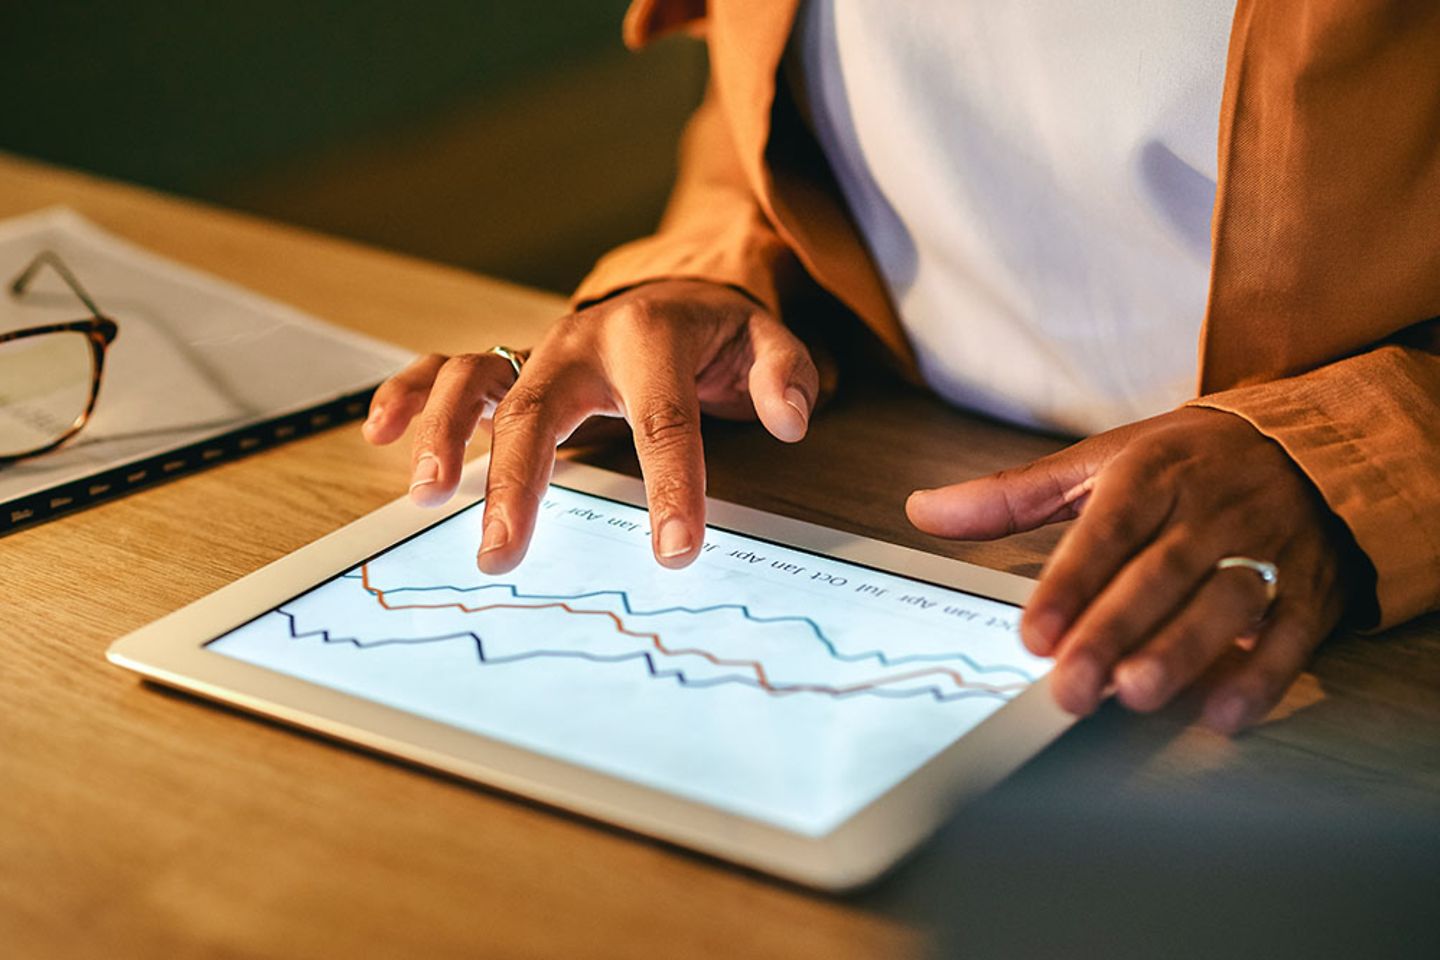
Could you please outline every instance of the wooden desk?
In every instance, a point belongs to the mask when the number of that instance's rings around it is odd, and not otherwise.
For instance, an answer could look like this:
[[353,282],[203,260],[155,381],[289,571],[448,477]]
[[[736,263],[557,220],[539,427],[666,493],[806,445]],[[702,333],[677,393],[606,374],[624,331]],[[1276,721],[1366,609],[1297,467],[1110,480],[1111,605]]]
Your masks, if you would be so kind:
[[[870,893],[843,901],[822,897],[142,685],[102,659],[111,640],[272,560],[390,500],[403,488],[404,450],[373,450],[343,427],[0,540],[0,954],[17,957],[384,956],[429,957],[879,957],[911,954],[946,923],[989,922],[988,932],[958,931],[973,945],[1053,954],[1027,917],[1054,915],[1056,900],[1094,887],[1094,849],[1064,844],[1101,826],[1126,839],[1143,820],[1157,856],[1181,857],[1194,825],[1276,824],[1308,811],[1358,812],[1362,820],[1434,828],[1440,797],[1440,625],[1434,617],[1374,639],[1339,639],[1324,651],[1271,724],[1232,742],[1186,726],[1186,706],[1146,719],[1105,708],[964,816],[912,864]],[[345,325],[415,348],[449,351],[528,341],[562,308],[557,297],[0,156],[0,217],[63,202],[127,238]],[[806,444],[786,449],[751,426],[713,424],[707,438],[713,495],[1033,575],[1054,531],[987,545],[938,544],[908,528],[900,508],[907,490],[990,470],[1055,448],[1056,443],[964,417],[915,392],[882,383],[857,385],[820,419]],[[1126,920],[1094,909],[1075,929],[1115,929]],[[633,471],[631,456],[620,446],[591,459]],[[1220,877],[1243,888],[1244,869]]]

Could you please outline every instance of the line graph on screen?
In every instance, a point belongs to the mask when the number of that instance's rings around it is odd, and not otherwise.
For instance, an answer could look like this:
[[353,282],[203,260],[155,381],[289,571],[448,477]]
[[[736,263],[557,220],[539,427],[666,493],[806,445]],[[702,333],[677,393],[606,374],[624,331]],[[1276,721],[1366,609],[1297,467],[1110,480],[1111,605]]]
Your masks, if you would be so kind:
[[497,582],[466,586],[441,583],[380,585],[368,563],[330,583],[329,589],[351,591],[350,602],[363,606],[365,615],[347,623],[335,622],[335,604],[327,604],[329,623],[292,603],[274,610],[292,641],[313,640],[363,651],[407,645],[465,644],[471,646],[477,667],[493,668],[545,659],[607,666],[640,665],[650,679],[694,690],[737,684],[771,697],[821,696],[841,700],[859,696],[892,699],[925,698],[941,703],[981,698],[1005,702],[1034,682],[1034,676],[1014,664],[985,664],[963,651],[947,650],[895,654],[878,648],[846,653],[812,617],[801,615],[760,616],[744,603],[717,603],[700,606],[672,605],[646,609],[636,604],[625,589],[593,589],[561,594],[525,592],[517,584]]
[[655,563],[647,514],[642,508],[559,486],[550,487],[523,561],[501,577],[484,573],[476,564],[481,525],[479,511],[463,510],[329,576],[207,643],[209,650],[264,670],[505,744],[811,834],[827,831],[988,719],[1030,697],[1051,666],[1020,643],[1018,604],[971,591],[712,526],[692,564],[672,570]]

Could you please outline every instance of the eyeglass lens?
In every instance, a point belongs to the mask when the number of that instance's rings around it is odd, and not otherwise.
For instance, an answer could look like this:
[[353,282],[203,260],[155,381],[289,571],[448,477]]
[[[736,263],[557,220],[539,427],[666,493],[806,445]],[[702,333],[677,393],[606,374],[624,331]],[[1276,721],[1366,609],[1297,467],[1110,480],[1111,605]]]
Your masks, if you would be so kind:
[[46,447],[64,436],[83,416],[90,399],[94,358],[89,338],[82,333],[60,332],[27,337],[0,343],[0,458],[18,456]]

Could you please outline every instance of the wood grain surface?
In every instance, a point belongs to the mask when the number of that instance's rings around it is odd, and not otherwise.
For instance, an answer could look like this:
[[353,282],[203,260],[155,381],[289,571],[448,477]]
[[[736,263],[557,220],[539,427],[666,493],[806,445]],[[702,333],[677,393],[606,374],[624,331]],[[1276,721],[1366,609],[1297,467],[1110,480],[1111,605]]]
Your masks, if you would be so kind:
[[[974,955],[1086,955],[1086,931],[1116,929],[1098,905],[1070,923],[1055,898],[1113,882],[1156,923],[1168,907],[1137,886],[1137,877],[1176,877],[1220,848],[1192,849],[1191,836],[1275,836],[1267,824],[1368,824],[1377,848],[1436,828],[1440,790],[1440,623],[1433,616],[1378,637],[1332,640],[1271,720],[1251,734],[1229,741],[1190,726],[1193,703],[1143,718],[1107,706],[946,829],[939,840],[879,887],[851,899],[824,898],[646,841],[143,685],[102,658],[113,639],[289,552],[392,499],[404,488],[404,449],[372,450],[345,426],[0,539],[0,955],[22,957],[891,957],[968,942]],[[121,236],[329,319],[414,349],[447,352],[529,342],[564,306],[558,297],[82,176],[0,156],[0,217],[65,203]],[[909,490],[1001,468],[1057,448],[1061,442],[966,417],[882,376],[853,378],[800,446],[784,447],[748,424],[707,424],[712,495],[1033,576],[1058,531],[975,545],[939,543],[908,528],[900,508]],[[1127,868],[1099,882],[1089,837],[1115,830],[1133,865],[1173,857],[1180,873]],[[629,448],[621,442],[584,451],[586,460],[634,472]],[[1393,927],[1409,905],[1390,896],[1362,920]],[[1234,867],[1226,889],[1243,887],[1246,867]],[[1309,851],[1308,833],[1278,830]],[[1062,935],[1073,950],[1047,950]]]

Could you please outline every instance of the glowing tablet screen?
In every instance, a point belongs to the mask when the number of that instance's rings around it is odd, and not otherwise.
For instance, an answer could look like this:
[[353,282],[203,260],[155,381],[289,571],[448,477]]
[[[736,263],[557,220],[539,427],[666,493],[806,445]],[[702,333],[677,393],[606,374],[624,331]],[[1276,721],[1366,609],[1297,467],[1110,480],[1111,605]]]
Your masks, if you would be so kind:
[[546,495],[529,554],[514,572],[490,578],[476,568],[481,507],[472,506],[207,644],[215,652],[798,832],[822,836],[869,804],[1039,678],[1050,664],[1025,652],[1017,637],[1018,607],[711,527],[701,556],[682,572],[663,569],[653,559],[645,510],[553,485]]

